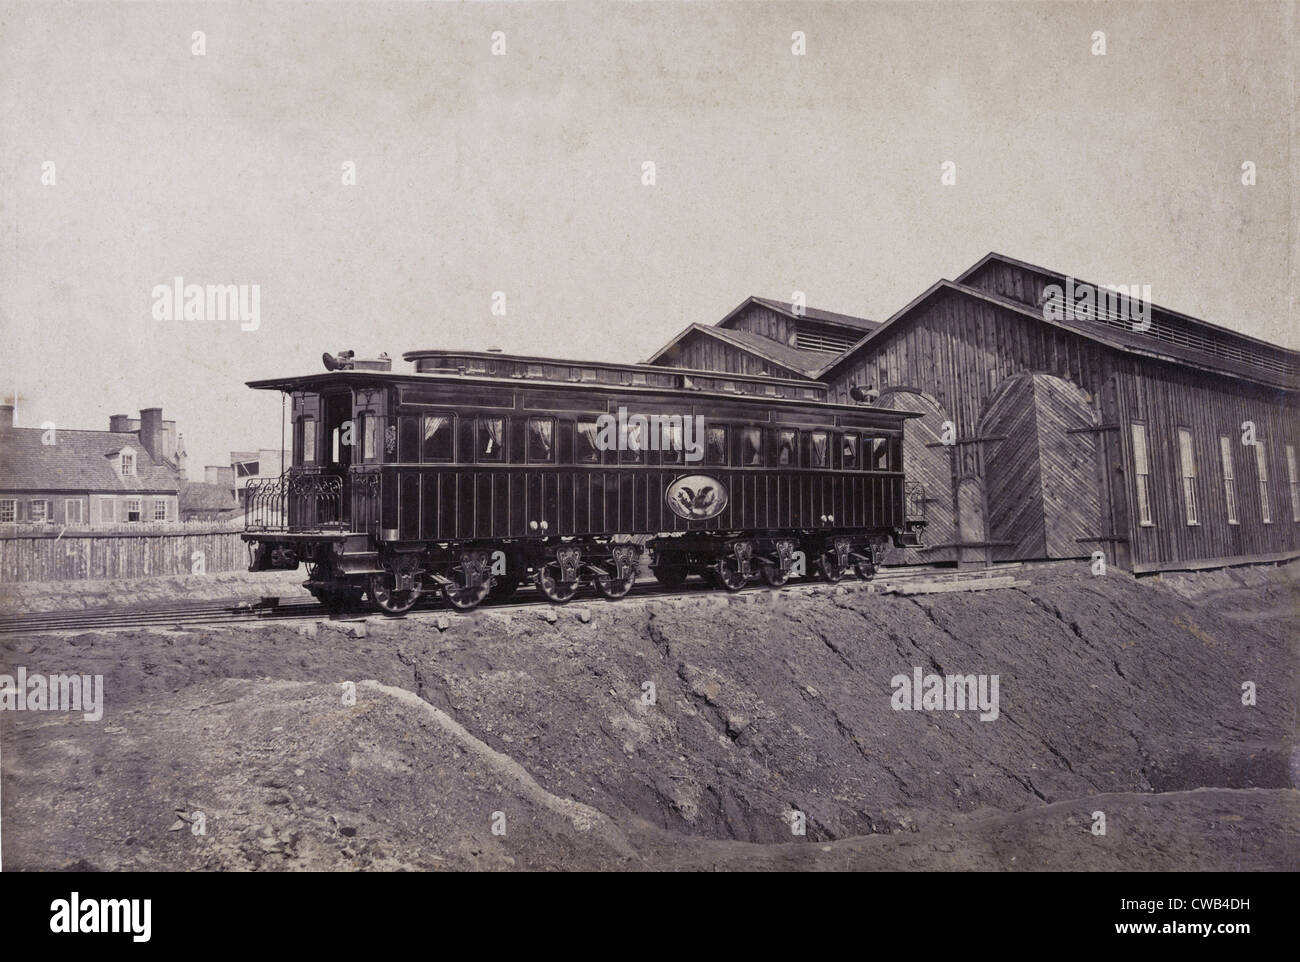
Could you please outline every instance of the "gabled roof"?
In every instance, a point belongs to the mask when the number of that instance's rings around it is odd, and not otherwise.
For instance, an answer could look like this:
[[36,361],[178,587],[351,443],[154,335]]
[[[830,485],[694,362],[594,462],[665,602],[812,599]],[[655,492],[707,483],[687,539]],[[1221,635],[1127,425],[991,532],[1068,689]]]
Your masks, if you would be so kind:
[[[966,285],[966,281],[991,261],[996,261],[1044,276],[1055,282],[1063,282],[1067,277],[1072,277],[1077,285],[1087,284],[1095,288],[1103,287],[1085,279],[1017,259],[995,251],[991,251],[957,276],[956,283]],[[1153,314],[1157,312],[1196,328],[1245,340],[1274,350],[1298,353],[1277,344],[1152,303],[1151,307]]]
[[808,307],[803,309],[801,314],[796,311],[794,305],[788,302],[754,296],[749,296],[738,306],[717,322],[716,327],[729,327],[732,320],[751,304],[758,304],[783,314],[795,320],[804,319],[816,321],[820,323],[846,328],[858,332],[869,331],[879,326],[877,322],[864,318]]
[[825,353],[802,351],[758,334],[696,323],[690,325],[671,339],[667,344],[647,360],[646,364],[653,364],[662,356],[694,333],[713,338],[751,355],[807,377],[824,364],[828,358]]
[[[45,490],[120,493],[157,491],[176,492],[179,487],[178,477],[172,470],[153,461],[135,433],[58,429],[54,437],[56,444],[42,444],[44,429],[15,427],[0,430],[0,490],[13,491]],[[130,448],[136,456],[136,476],[123,478],[116,469],[112,458],[124,448]]]
[[[848,362],[873,345],[882,343],[910,320],[917,308],[940,292],[947,291],[995,305],[1041,323],[1061,328],[1119,351],[1289,389],[1300,389],[1300,378],[1263,371],[1254,365],[1216,356],[1197,350],[1150,339],[1140,334],[1081,319],[1048,319],[1041,308],[1035,308],[1019,301],[942,278],[844,353],[833,359],[811,376],[822,381],[832,370]],[[1274,345],[1268,345],[1278,350],[1287,350]]]
[[199,482],[183,481],[179,493],[179,508],[181,513],[200,511],[210,512],[221,511],[232,511],[239,507],[233,489],[224,485]]

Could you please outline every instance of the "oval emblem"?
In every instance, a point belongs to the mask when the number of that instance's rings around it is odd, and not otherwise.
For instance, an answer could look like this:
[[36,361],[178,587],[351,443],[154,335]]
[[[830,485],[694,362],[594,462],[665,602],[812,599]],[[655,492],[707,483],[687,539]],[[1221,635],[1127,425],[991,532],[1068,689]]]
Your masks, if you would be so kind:
[[668,507],[681,518],[691,521],[703,521],[717,517],[726,508],[728,501],[727,488],[718,478],[705,474],[693,474],[678,478],[669,485],[665,496]]

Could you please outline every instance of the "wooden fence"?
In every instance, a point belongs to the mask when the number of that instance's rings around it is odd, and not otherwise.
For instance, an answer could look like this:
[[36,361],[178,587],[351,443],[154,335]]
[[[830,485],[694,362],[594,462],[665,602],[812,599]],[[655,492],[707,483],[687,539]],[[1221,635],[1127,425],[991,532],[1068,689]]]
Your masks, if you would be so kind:
[[238,537],[244,526],[242,519],[232,522],[201,521],[83,525],[32,524],[0,526],[0,582],[124,579],[247,570],[248,561],[247,545]]

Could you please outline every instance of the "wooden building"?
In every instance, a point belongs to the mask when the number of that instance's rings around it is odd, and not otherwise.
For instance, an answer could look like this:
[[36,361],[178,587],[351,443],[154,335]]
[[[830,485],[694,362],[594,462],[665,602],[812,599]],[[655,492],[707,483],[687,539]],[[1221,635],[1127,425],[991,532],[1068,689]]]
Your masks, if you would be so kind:
[[830,384],[833,398],[848,400],[853,386],[879,392],[879,404],[920,413],[909,425],[903,463],[909,478],[923,482],[928,496],[926,545],[891,560],[980,562],[991,560],[1086,557],[1103,550],[1108,561],[1141,572],[1238,562],[1279,560],[1300,555],[1300,416],[1300,354],[1154,305],[1147,310],[1126,298],[1102,296],[1099,309],[1055,311],[1056,290],[1086,282],[994,253],[983,258],[953,281],[941,280],[841,354],[804,375]]

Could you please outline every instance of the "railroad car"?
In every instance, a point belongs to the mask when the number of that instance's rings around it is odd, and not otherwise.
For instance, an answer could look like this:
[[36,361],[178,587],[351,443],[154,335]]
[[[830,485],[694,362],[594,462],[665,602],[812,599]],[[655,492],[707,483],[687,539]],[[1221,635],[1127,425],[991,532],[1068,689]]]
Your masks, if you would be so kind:
[[775,587],[806,571],[835,582],[851,571],[869,579],[885,543],[916,544],[924,521],[924,491],[905,480],[900,464],[906,412],[826,401],[825,384],[757,376],[516,356],[495,352],[414,351],[403,355],[415,371],[395,374],[391,362],[325,354],[325,372],[250,382],[249,387],[285,392],[291,399],[292,461],[280,479],[251,483],[244,494],[251,570],[307,568],[306,588],[332,608],[351,606],[364,596],[389,615],[408,611],[424,595],[436,591],[455,609],[470,609],[489,597],[504,599],[528,579],[552,602],[566,602],[586,586],[611,599],[629,592],[648,548],[650,570],[661,583],[674,587],[697,575],[733,592],[755,578]]

